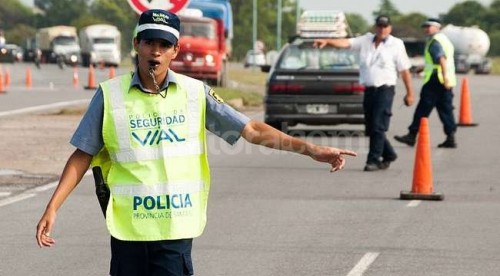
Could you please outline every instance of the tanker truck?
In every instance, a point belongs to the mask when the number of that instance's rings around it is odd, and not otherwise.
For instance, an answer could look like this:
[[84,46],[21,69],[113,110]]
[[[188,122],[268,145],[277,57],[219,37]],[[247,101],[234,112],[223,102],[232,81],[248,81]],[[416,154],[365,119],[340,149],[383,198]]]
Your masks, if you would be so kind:
[[455,50],[455,65],[457,73],[466,73],[470,70],[474,70],[476,74],[488,74],[491,72],[492,64],[491,59],[486,56],[490,46],[490,40],[488,34],[476,26],[468,27],[455,26],[450,24],[442,29],[442,33],[448,37],[454,46]]

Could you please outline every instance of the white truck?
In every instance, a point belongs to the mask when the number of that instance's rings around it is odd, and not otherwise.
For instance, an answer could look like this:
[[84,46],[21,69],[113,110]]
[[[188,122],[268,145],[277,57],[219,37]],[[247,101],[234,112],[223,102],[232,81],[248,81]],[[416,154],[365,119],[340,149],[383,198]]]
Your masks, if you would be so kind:
[[121,61],[121,48],[120,44],[121,38],[121,34],[116,26],[105,24],[96,24],[94,25],[90,25],[81,29],[79,34],[81,49],[82,65],[85,66],[101,64],[109,66],[118,66]]
[[461,73],[467,73],[470,69],[474,70],[476,74],[488,74],[491,72],[492,64],[491,59],[486,56],[490,47],[490,40],[488,34],[476,26],[468,27],[455,26],[450,23],[441,30],[450,40],[453,44],[455,49],[455,60],[456,72]]
[[49,62],[58,62],[62,60],[67,64],[78,64],[80,59],[80,48],[77,35],[76,28],[72,26],[59,25],[59,26],[48,27],[39,29],[36,34],[36,40],[42,54],[42,60]]

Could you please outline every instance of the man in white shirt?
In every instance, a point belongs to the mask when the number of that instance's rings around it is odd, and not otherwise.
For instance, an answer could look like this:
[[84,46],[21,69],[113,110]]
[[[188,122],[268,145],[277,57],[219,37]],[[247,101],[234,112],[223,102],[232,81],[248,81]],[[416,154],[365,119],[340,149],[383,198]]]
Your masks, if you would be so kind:
[[392,106],[398,74],[400,74],[406,88],[405,105],[409,106],[413,104],[414,96],[410,70],[411,65],[402,40],[391,35],[392,29],[390,17],[381,15],[376,18],[374,29],[376,34],[368,33],[362,36],[350,38],[317,39],[314,45],[320,48],[329,45],[338,48],[347,48],[360,53],[360,83],[365,86],[364,100],[363,104],[365,117],[365,130],[370,139],[370,147],[364,171],[375,171],[388,168],[391,162],[397,160],[397,154],[386,137],[385,133],[389,128],[390,118],[392,114]]

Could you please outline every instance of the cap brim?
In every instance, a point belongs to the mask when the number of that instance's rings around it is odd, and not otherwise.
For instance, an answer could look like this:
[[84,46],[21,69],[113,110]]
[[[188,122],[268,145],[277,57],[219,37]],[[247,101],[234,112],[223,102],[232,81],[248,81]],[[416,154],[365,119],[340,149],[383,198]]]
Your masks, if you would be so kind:
[[162,39],[167,41],[174,45],[177,43],[177,39],[175,35],[171,33],[167,32],[163,30],[156,30],[148,29],[150,30],[145,30],[137,34],[139,35],[141,39]]
[[441,24],[437,22],[434,22],[429,21],[425,22],[421,24],[421,28],[428,27],[432,26],[441,27]]

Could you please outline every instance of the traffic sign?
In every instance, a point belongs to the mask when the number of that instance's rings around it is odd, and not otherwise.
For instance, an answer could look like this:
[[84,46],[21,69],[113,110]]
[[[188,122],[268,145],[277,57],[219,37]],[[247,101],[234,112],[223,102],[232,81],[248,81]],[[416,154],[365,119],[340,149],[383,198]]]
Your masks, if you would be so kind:
[[139,14],[147,10],[152,9],[161,9],[169,11],[173,13],[177,13],[189,4],[190,0],[128,0],[128,2],[133,9]]

